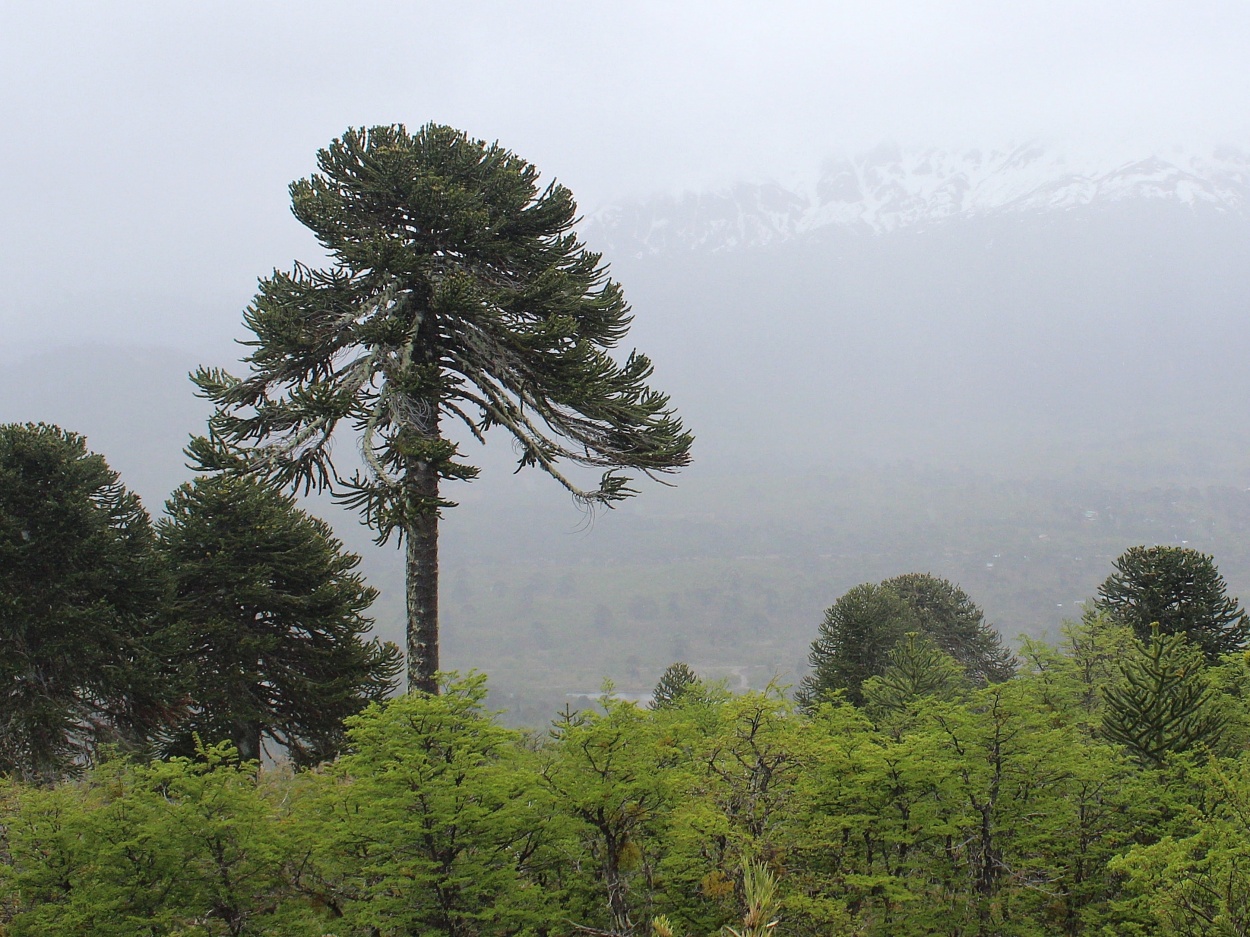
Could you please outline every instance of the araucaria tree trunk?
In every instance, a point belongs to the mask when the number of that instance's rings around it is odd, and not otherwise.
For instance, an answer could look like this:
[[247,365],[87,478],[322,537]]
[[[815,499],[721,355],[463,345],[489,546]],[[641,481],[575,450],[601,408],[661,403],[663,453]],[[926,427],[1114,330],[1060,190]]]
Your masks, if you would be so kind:
[[412,491],[410,500],[428,507],[415,509],[405,532],[406,546],[405,575],[406,579],[407,649],[408,684],[410,690],[436,693],[438,689],[437,673],[439,668],[438,596],[439,578],[438,555],[438,511],[427,506],[437,502],[439,481],[436,468],[427,462],[415,462],[408,470],[407,479]]

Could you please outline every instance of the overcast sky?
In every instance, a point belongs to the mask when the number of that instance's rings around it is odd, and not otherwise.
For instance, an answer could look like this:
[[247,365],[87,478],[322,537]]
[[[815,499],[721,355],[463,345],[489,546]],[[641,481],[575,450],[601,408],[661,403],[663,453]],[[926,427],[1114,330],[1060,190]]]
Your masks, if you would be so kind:
[[862,150],[884,140],[951,147],[996,145],[1037,137],[1062,146],[1159,150],[1177,143],[1201,150],[1222,142],[1250,149],[1250,4],[1150,2],[959,2],[755,3],[439,2],[113,3],[5,3],[0,21],[0,113],[5,131],[3,224],[0,228],[0,356],[13,357],[35,342],[111,339],[193,346],[239,335],[239,314],[260,275],[312,254],[312,243],[288,214],[286,185],[312,170],[315,151],[348,126],[437,120],[503,143],[570,187],[588,210],[623,196],[812,171],[827,155]]

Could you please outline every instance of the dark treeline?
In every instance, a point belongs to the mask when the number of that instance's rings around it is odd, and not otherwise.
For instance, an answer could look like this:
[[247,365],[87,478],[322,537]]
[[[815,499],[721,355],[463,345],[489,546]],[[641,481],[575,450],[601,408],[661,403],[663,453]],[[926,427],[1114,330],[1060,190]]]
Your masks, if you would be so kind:
[[31,781],[52,781],[94,760],[103,745],[150,756],[194,753],[200,739],[229,740],[246,759],[259,758],[266,747],[282,749],[296,764],[314,764],[334,755],[342,741],[342,720],[392,690],[402,662],[397,647],[366,637],[373,621],[364,614],[377,594],[355,570],[360,558],[343,550],[325,523],[298,509],[292,498],[250,477],[201,477],[176,489],[155,526],[137,498],[81,436],[46,424],[0,424],[0,671],[6,691],[0,701],[0,773]]

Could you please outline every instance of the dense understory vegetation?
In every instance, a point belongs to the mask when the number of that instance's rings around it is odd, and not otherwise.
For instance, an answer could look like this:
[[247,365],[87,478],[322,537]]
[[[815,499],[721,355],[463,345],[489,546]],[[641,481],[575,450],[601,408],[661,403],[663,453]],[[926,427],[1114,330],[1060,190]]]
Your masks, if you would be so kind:
[[[488,935],[650,931],[699,936],[742,921],[747,910],[743,871],[762,866],[777,886],[776,934],[1238,934],[1250,925],[1250,753],[1250,658],[1239,652],[1208,665],[1165,635],[1142,643],[1130,630],[1093,615],[1069,628],[1060,646],[1025,645],[1017,677],[980,688],[943,681],[940,695],[915,696],[902,678],[858,708],[838,699],[799,712],[778,687],[737,696],[700,681],[676,680],[655,709],[604,696],[595,711],[562,714],[544,733],[504,729],[483,706],[485,678],[447,676],[441,695],[415,693],[375,705],[349,721],[347,749],[336,761],[302,772],[239,762],[229,746],[203,747],[197,756],[143,764],[117,757],[53,787],[7,782],[0,790],[0,934]],[[1121,741],[1115,728],[1127,718],[1116,699],[1147,693],[1141,674],[1172,653],[1196,688],[1190,715],[1217,728],[1206,734],[1158,726],[1166,745],[1148,750]]]

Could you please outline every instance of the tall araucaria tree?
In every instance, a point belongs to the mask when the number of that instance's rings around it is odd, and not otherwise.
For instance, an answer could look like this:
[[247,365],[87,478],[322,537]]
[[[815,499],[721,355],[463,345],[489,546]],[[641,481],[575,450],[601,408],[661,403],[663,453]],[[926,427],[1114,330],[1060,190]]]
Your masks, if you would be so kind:
[[[653,365],[636,350],[617,361],[610,352],[625,336],[632,318],[620,286],[571,230],[577,217],[573,194],[556,183],[539,189],[537,168],[502,147],[473,139],[450,127],[430,124],[411,134],[401,125],[349,131],[318,153],[318,172],[291,185],[292,209],[332,257],[322,270],[300,264],[263,280],[244,320],[253,333],[249,375],[241,380],[217,369],[200,369],[192,379],[217,407],[207,438],[194,439],[188,451],[203,469],[253,473],[294,488],[328,490],[361,513],[383,543],[395,535],[406,548],[408,678],[410,688],[438,692],[438,523],[441,509],[452,505],[439,490],[442,480],[475,478],[478,469],[462,462],[444,422],[460,422],[478,439],[499,425],[516,440],[520,467],[538,466],[588,505],[610,505],[633,494],[628,469],[654,476],[688,464],[692,441],[664,395],[648,386]],[[359,433],[364,467],[344,479],[331,457],[330,440],[344,419]],[[565,468],[568,463],[602,470],[598,483],[582,486]]]

